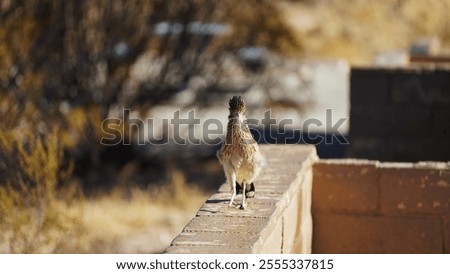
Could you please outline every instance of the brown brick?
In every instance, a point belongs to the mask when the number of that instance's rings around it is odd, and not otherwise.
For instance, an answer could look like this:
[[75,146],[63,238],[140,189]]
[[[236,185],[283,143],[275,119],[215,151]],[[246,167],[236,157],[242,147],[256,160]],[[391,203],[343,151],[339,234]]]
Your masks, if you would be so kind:
[[449,254],[450,254],[450,216],[446,216],[448,217],[444,217],[444,253]]
[[312,207],[313,211],[340,211],[363,212],[373,212],[377,209],[378,195],[378,172],[375,166],[375,162],[361,161],[349,161],[344,160],[333,163],[329,163],[325,161],[320,162],[314,165],[314,170]]
[[389,104],[390,74],[390,72],[385,70],[375,69],[353,68],[351,72],[350,86],[351,104],[359,106],[366,105],[384,105]]
[[386,214],[413,214],[417,213],[424,214],[450,214],[450,170],[446,169],[410,168],[384,168],[383,166],[380,181],[380,210]]
[[313,217],[314,221],[313,244],[313,253],[342,253],[346,254],[351,253],[443,253],[443,243],[442,223],[439,218],[423,217],[391,217],[359,216],[335,215],[321,215],[315,214]]

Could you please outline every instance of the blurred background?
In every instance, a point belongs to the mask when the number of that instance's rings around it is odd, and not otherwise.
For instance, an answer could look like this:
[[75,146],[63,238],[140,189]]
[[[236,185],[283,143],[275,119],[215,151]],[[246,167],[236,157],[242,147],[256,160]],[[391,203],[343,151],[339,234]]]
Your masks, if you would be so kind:
[[[325,125],[326,109],[332,109],[332,123],[349,116],[349,74],[351,66],[384,65],[405,65],[411,52],[446,55],[450,46],[450,0],[395,0],[373,1],[302,0],[294,1],[248,0],[244,1],[172,0],[113,1],[101,0],[0,0],[0,253],[153,253],[163,251],[191,218],[209,194],[225,180],[215,155],[218,145],[209,143],[180,145],[174,143],[171,128],[161,126],[163,119],[172,119],[177,109],[186,120],[190,110],[195,109],[195,119],[216,118],[226,126],[229,97],[242,94],[248,104],[247,117],[261,119],[268,108],[275,119],[292,119],[287,129],[296,134],[307,118],[319,119]],[[102,121],[113,118],[122,120],[116,127],[123,141],[102,146]],[[317,144],[320,157],[345,157],[345,146],[337,142],[325,147]],[[152,119],[157,126],[153,128],[136,126],[136,119]],[[143,136],[146,140],[167,138],[167,145],[158,145],[154,142],[138,145]],[[190,129],[201,137],[203,128],[195,126],[180,133],[187,137]],[[345,136],[348,132],[348,119],[338,130]],[[334,134],[319,126],[313,130],[317,134]],[[266,132],[257,126],[252,129],[255,135],[265,136]],[[128,117],[122,116],[125,109],[131,110]]]

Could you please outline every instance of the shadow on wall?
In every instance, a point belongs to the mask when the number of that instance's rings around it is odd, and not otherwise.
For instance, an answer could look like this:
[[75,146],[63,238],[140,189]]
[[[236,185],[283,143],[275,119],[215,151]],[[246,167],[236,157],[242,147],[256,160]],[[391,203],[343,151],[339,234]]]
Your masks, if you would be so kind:
[[385,161],[406,161],[410,162],[430,160],[435,161],[450,161],[450,68],[423,68],[399,68],[395,69],[377,68],[353,68],[351,74],[351,97],[350,136],[351,142],[348,155],[353,158],[362,158]]
[[338,158],[342,158],[346,157],[347,150],[349,146],[348,136],[337,133],[304,133],[298,130],[286,130],[283,132],[254,129],[250,129],[255,138],[259,143],[266,144],[308,144],[315,145],[317,153],[320,159]]

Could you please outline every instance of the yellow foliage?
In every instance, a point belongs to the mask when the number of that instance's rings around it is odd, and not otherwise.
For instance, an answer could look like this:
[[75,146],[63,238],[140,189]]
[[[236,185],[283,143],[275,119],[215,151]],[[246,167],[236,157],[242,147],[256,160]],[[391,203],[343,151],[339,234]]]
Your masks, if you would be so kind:
[[[64,117],[65,126],[61,133],[61,140],[64,147],[69,148],[73,148],[81,143],[92,140],[93,139],[100,140],[101,132],[101,128],[100,126],[102,121],[99,107],[93,106],[87,107],[77,107],[70,110]],[[91,129],[90,131],[86,130],[87,128]]]
[[21,131],[7,130],[0,131],[0,167],[4,176],[0,177],[0,214],[2,218],[0,222],[0,252],[13,253],[42,253],[59,252],[71,237],[75,237],[78,232],[78,221],[82,208],[78,202],[77,210],[71,207],[69,201],[76,198],[76,191],[67,191],[63,200],[58,198],[58,183],[66,179],[71,172],[71,166],[66,168],[62,167],[63,157],[59,142],[59,135],[58,130],[53,130],[44,136],[35,135],[30,129]]

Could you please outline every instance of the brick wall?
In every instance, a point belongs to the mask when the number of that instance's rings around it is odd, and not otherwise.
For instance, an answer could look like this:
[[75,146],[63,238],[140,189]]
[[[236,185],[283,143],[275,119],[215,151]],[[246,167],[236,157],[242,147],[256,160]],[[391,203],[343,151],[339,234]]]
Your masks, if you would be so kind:
[[386,161],[422,161],[426,160],[445,161],[450,160],[450,67],[437,68],[420,67],[416,68],[400,68],[396,69],[376,68],[353,68],[351,72],[351,79],[350,146],[347,156],[355,158],[363,158]]
[[322,160],[314,166],[312,206],[313,222],[313,253],[450,253],[450,164],[440,163],[382,163],[375,161],[345,159],[347,160]]
[[[312,229],[311,207],[312,167],[317,158],[314,146],[306,145],[260,145],[261,150],[267,160],[267,164],[258,178],[255,182],[256,194],[254,198],[248,200],[248,208],[244,210],[228,207],[230,196],[230,186],[225,184],[205,202],[196,215],[186,226],[166,250],[165,253],[311,253]],[[235,201],[240,203],[240,196]]]

